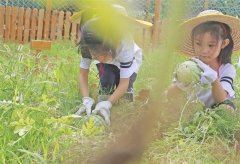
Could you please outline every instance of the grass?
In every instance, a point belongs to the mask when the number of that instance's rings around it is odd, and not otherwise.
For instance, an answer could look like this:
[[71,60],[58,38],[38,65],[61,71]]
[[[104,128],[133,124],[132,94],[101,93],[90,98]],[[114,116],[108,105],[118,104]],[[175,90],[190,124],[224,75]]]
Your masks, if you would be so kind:
[[[81,103],[81,95],[79,91],[78,79],[80,55],[72,42],[59,42],[54,43],[51,50],[42,52],[40,63],[36,65],[33,55],[35,52],[29,49],[29,45],[20,46],[15,44],[1,44],[0,49],[0,95],[0,157],[1,163],[72,163],[77,161],[81,163],[87,163],[93,160],[97,154],[107,147],[108,143],[115,142],[120,135],[123,129],[130,129],[130,125],[144,113],[143,107],[146,101],[136,101],[131,104],[120,102],[111,109],[111,115],[112,125],[103,132],[96,135],[96,128],[87,128],[88,136],[84,135],[83,126],[79,118],[76,118],[71,115]],[[165,106],[166,112],[171,112],[176,121],[170,122],[167,117],[165,124],[157,124],[154,135],[155,139],[147,146],[140,163],[217,163],[221,162],[226,163],[233,162],[239,159],[238,133],[239,123],[239,115],[232,116],[227,113],[223,114],[219,113],[208,113],[204,112],[199,104],[197,105],[191,102],[183,112],[181,126],[179,126],[179,116],[176,111],[181,111],[182,106]],[[154,70],[155,66],[151,64],[157,62],[155,56],[146,54],[135,84],[134,85],[136,98],[142,89],[152,90],[152,86],[158,82],[155,73],[159,70]],[[92,70],[89,81],[90,81],[91,95],[96,99],[97,92],[98,76],[95,66],[92,66]],[[171,80],[171,75],[176,65],[187,58],[181,56],[175,55],[173,64],[164,80],[169,84]],[[236,102],[239,107],[239,78],[237,78],[235,83],[236,95]],[[161,125],[166,127],[164,132],[158,130]],[[234,56],[233,64],[237,61],[237,56]]]
[[[60,150],[70,144],[70,141],[64,139],[64,135],[70,135],[74,130],[71,124],[71,119],[73,119],[69,114],[74,107],[80,103],[80,95],[77,89],[78,85],[76,78],[71,72],[77,72],[78,68],[71,60],[77,62],[74,58],[74,51],[67,49],[72,47],[68,44],[67,48],[60,53],[55,53],[60,46],[52,48],[56,51],[47,53],[43,52],[40,58],[42,59],[40,63],[36,65],[33,55],[35,52],[29,50],[28,45],[22,48],[19,46],[12,44],[1,44],[1,63],[2,68],[0,74],[1,78],[0,91],[1,108],[0,112],[2,133],[0,142],[1,156],[0,154],[1,161],[8,163],[10,162],[17,161],[17,163],[32,162],[48,162],[61,160]],[[46,53],[49,57],[45,56]]]
[[[65,161],[72,156],[68,151],[67,147],[73,148],[77,144],[76,156],[73,158],[78,158],[79,151],[84,152],[84,147],[90,148],[84,142],[82,147],[78,147],[80,140],[86,140],[86,142],[92,142],[94,135],[90,140],[83,135],[82,125],[75,124],[79,119],[75,118],[71,115],[81,103],[81,95],[79,91],[78,80],[79,65],[80,57],[74,44],[70,42],[60,42],[53,44],[52,50],[42,52],[40,56],[40,62],[36,65],[34,56],[35,51],[29,49],[29,45],[20,46],[15,44],[1,44],[0,51],[1,54],[0,59],[1,64],[0,75],[1,79],[0,86],[0,112],[1,124],[0,122],[1,133],[0,148],[1,152],[0,158],[3,163],[7,163],[17,161],[17,163],[32,162],[46,163],[50,162]],[[113,113],[112,117],[118,118],[118,121],[128,120],[133,117],[138,114],[134,107],[131,109],[125,107],[120,110],[113,108]],[[94,65],[90,77],[91,93],[96,99],[98,79],[96,69]],[[117,130],[118,122],[112,121],[113,128],[106,131],[107,138],[110,137],[110,133]],[[126,113],[122,116],[121,112]],[[101,137],[103,136],[96,136],[96,138]],[[89,130],[91,135],[91,129],[87,129]]]

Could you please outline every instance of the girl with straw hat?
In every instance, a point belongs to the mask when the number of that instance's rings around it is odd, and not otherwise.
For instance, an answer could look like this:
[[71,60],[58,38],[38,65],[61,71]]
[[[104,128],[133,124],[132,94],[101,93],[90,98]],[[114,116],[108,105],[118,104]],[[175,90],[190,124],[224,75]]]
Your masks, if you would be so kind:
[[[236,76],[236,71],[234,67],[231,63],[232,52],[237,52],[240,48],[240,20],[234,17],[222,14],[221,12],[214,10],[207,10],[202,12],[196,17],[189,20],[185,22],[180,26],[184,34],[184,38],[182,43],[179,48],[180,52],[189,55],[190,55],[194,58],[190,59],[195,62],[201,70],[200,77],[200,83],[208,86],[207,88],[202,86],[198,87],[196,94],[197,98],[204,103],[207,108],[212,108],[217,106],[221,104],[226,104],[230,109],[235,109],[234,104],[230,101],[234,98],[235,92],[233,86],[233,82]],[[168,98],[182,91],[186,91],[189,97],[190,93],[190,89],[192,91],[194,85],[185,86],[178,79],[176,75],[173,83],[168,90]]]

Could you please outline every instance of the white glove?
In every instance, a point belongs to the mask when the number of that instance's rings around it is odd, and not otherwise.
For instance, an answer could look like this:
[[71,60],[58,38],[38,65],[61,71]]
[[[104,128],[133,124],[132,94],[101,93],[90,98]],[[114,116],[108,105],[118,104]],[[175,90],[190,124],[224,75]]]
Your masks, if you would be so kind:
[[216,71],[214,70],[209,66],[204,63],[200,60],[196,58],[192,58],[191,60],[197,63],[200,68],[203,72],[201,72],[201,82],[204,84],[209,84],[207,85],[211,84],[218,79],[218,75]]
[[83,97],[82,100],[83,102],[76,113],[74,114],[79,115],[80,115],[85,112],[87,113],[87,115],[91,114],[91,108],[94,103],[95,103],[94,99],[93,99],[89,97]]
[[94,114],[98,114],[104,117],[105,121],[108,126],[110,126],[110,108],[112,107],[112,103],[109,101],[102,101],[98,103],[92,113]]

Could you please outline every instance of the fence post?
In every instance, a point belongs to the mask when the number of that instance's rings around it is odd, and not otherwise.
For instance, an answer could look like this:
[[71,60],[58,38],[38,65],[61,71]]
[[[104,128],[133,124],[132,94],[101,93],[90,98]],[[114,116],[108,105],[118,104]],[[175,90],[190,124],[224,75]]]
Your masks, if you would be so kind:
[[44,9],[40,9],[39,12],[37,24],[38,28],[37,26],[37,39],[40,40],[43,38],[43,28],[44,14]]
[[71,12],[67,11],[65,15],[64,28],[64,40],[69,40],[70,28],[71,24],[70,23],[70,19],[69,21],[71,14]]
[[5,12],[5,21],[6,19],[5,26],[5,35],[4,38],[5,36],[5,41],[9,41],[10,36],[10,32],[11,20],[11,7],[9,6],[7,6]]
[[155,6],[154,19],[153,30],[152,37],[152,41],[154,49],[156,47],[157,47],[159,32],[159,27],[160,13],[161,1],[159,0],[155,0]]
[[56,27],[57,23],[58,14],[57,10],[54,10],[52,14],[51,21],[50,38],[51,41],[54,41],[56,37],[55,35],[56,31]]
[[[4,19],[0,19],[0,39],[3,39],[4,37]],[[4,18],[5,7],[1,6],[0,7],[0,17],[3,18]]]
[[24,8],[22,7],[20,7],[18,11],[18,23],[17,27],[18,25],[17,30],[17,42],[20,44],[24,43],[23,42],[23,31],[27,30],[28,28],[29,30],[29,25],[27,28],[26,25],[24,30],[23,26],[24,27],[23,25],[25,20],[25,22],[29,21],[29,17],[27,21],[27,16],[26,14],[24,19]]
[[38,13],[38,9],[34,8],[32,11],[31,22],[31,28],[30,41],[33,40],[37,39],[36,38],[37,24]]
[[31,19],[30,21],[31,17],[31,9],[28,7],[26,10],[24,24],[24,32],[23,43],[27,43],[29,41],[30,29],[30,25]]
[[57,40],[62,40],[63,36],[63,27],[64,23],[63,25],[64,17],[64,11],[60,11],[59,14],[58,20],[57,31]]
[[18,9],[17,7],[12,7],[11,12],[11,20],[10,33],[11,33],[10,37],[10,41],[15,42],[16,40],[16,32],[17,28],[16,25],[17,27],[16,21],[17,17]]

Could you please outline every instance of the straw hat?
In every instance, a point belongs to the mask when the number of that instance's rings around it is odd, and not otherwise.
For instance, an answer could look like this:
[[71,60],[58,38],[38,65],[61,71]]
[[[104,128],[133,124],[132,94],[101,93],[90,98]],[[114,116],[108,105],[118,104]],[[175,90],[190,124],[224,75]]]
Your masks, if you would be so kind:
[[[154,25],[150,22],[148,22],[143,20],[135,19],[131,17],[128,16],[127,13],[126,9],[122,6],[115,4],[114,4],[110,6],[112,7],[107,9],[112,10],[118,11],[117,12],[121,18],[125,19],[125,20],[130,22],[138,26],[145,28],[150,28]],[[79,23],[81,19],[84,15],[91,15],[91,14],[96,16],[97,14],[101,14],[101,12],[105,9],[99,8],[83,9],[82,11],[75,13],[70,17],[70,21],[73,22]]]
[[185,54],[190,55],[194,55],[194,52],[192,44],[191,35],[193,29],[200,24],[210,21],[214,21],[224,23],[228,25],[231,29],[232,31],[231,33],[233,40],[234,43],[233,52],[240,50],[240,19],[233,17],[234,16],[225,15],[221,12],[216,10],[205,10],[197,15],[197,17],[195,17],[186,21],[180,25],[180,29],[182,29],[184,34],[183,40],[181,40],[181,46],[179,49],[179,51]]

